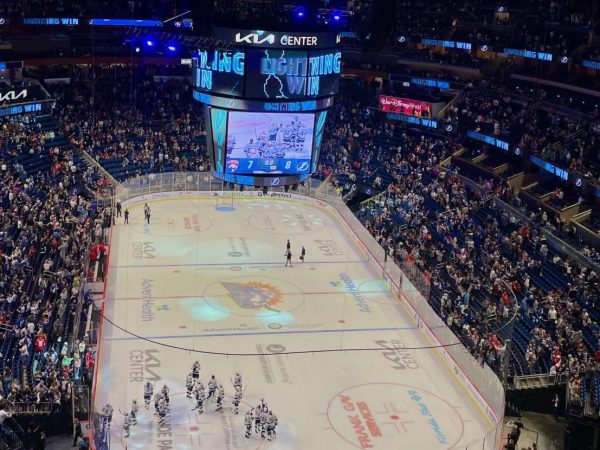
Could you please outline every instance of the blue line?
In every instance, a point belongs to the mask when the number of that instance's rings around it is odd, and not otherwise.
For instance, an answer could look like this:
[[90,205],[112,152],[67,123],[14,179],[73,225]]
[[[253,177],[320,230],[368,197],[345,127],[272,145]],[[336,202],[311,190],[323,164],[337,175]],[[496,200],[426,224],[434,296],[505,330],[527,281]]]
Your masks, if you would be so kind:
[[[331,333],[364,332],[391,331],[416,330],[418,328],[410,326],[412,327],[368,328],[342,329],[308,330],[291,330],[281,331],[259,332],[225,333],[186,335],[156,336],[141,336],[146,339],[167,339],[213,337],[227,337],[250,336],[275,335],[296,334],[308,334]],[[110,338],[105,340],[117,341],[130,340],[140,340],[136,337],[124,337],[122,338]]]
[[[243,262],[237,263],[233,262],[227,263],[201,263],[179,264],[162,264],[154,265],[150,264],[146,265],[119,265],[111,266],[112,269],[128,268],[142,268],[165,267],[179,267],[220,266],[247,266],[270,265],[275,265],[284,266],[284,261],[279,261],[275,262]],[[321,261],[319,262],[304,263],[307,265],[316,264],[367,264],[369,261]],[[295,263],[298,265],[303,265],[300,263]]]

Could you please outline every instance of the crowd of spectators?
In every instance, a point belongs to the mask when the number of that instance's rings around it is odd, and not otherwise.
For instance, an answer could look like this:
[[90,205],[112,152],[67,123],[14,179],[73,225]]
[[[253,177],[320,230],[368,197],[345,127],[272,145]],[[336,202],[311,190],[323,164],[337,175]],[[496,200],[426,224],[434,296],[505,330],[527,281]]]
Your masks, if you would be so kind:
[[183,78],[164,78],[153,73],[155,68],[146,68],[140,72],[122,67],[99,67],[92,70],[73,70],[70,74],[70,84],[51,86],[51,92],[57,99],[56,116],[61,130],[73,146],[86,151],[114,176],[120,180],[151,172],[176,171],[205,171],[209,168],[207,155],[202,106],[193,99],[191,84]]
[[[594,301],[599,289],[597,272],[552,248],[544,233],[550,233],[565,239],[576,240],[574,229],[543,210],[532,211],[524,218],[495,206],[493,198],[499,197],[522,208],[523,203],[506,184],[491,180],[477,180],[478,187],[473,188],[456,177],[439,170],[438,164],[459,148],[458,143],[451,139],[418,134],[370,116],[357,96],[345,95],[330,118],[331,136],[322,150],[320,173],[348,193],[369,179],[377,199],[361,205],[357,215],[380,244],[402,264],[412,264],[420,270],[431,283],[430,300],[433,307],[479,359],[499,371],[501,358],[505,352],[504,339],[514,337],[512,374],[553,373],[584,369],[595,364],[595,353],[598,348],[598,316]],[[560,141],[564,134],[577,131],[577,124],[550,111],[535,111],[536,121],[532,124],[523,119],[528,106],[513,103],[508,92],[471,90],[459,101],[451,114],[458,124],[471,121],[470,127],[495,136],[504,131],[517,138],[522,135],[521,145],[534,145],[526,133],[539,124],[541,129],[534,137],[539,140],[549,135],[548,142]],[[577,245],[588,258],[596,253],[588,247]],[[559,188],[555,201],[560,200],[565,193]]]
[[0,3],[0,17],[16,20],[28,17],[64,17],[89,18],[96,17],[129,19],[127,18],[164,20],[190,10],[190,0],[171,0],[167,1],[149,0],[142,1],[138,0],[121,1],[111,0],[80,0],[74,1],[52,0],[7,0]]
[[[84,385],[90,385],[96,356],[94,349],[74,335],[74,326],[81,318],[77,314],[92,302],[91,293],[82,291],[88,275],[86,268],[94,262],[88,252],[93,242],[102,239],[105,221],[92,194],[105,180],[83,162],[75,150],[60,138],[60,132],[34,115],[3,119],[0,125],[0,372],[1,376],[0,399],[14,414],[53,413],[70,417],[71,405],[86,402]],[[94,260],[101,256],[92,254]],[[20,438],[27,440],[29,434]]]

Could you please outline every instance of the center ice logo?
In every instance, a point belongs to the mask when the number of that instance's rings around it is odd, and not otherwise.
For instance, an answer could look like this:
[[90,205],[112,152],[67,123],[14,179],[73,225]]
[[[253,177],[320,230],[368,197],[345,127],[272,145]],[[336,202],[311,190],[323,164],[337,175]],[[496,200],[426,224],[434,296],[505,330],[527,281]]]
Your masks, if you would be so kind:
[[239,283],[235,282],[221,282],[221,284],[227,291],[230,297],[240,308],[249,309],[258,309],[263,308],[271,309],[276,305],[280,303],[282,299],[282,295],[278,288],[266,283],[256,282]]

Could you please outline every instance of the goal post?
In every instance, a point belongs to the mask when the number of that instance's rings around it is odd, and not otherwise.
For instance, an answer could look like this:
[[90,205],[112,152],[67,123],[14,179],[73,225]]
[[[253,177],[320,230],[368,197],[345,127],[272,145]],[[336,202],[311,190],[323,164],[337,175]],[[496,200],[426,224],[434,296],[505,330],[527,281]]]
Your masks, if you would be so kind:
[[233,196],[222,195],[218,195],[217,197],[216,195],[216,207],[217,209],[222,208],[228,209],[233,208]]

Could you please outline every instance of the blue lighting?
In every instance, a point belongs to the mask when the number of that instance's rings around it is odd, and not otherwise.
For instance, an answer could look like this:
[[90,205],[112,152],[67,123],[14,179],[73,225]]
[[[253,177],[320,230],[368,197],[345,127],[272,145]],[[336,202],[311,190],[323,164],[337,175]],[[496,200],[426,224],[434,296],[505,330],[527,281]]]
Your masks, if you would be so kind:
[[154,41],[150,40],[146,40],[146,45],[149,47],[153,47],[154,45]]
[[175,45],[171,44],[170,43],[167,47],[168,50],[172,52],[175,52],[177,49]]
[[336,13],[336,14],[333,15],[333,19],[337,21],[339,21],[341,17],[340,15]]
[[135,53],[139,53],[141,49],[139,48],[141,47],[137,46],[135,48]]
[[302,11],[300,11],[297,13],[298,17],[304,17],[304,12]]

